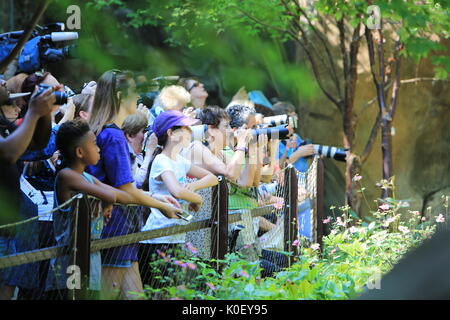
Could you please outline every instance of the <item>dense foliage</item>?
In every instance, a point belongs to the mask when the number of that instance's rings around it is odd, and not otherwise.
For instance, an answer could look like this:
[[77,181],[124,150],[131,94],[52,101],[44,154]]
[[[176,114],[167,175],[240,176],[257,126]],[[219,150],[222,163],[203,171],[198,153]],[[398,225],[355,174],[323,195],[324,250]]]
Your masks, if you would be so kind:
[[[155,298],[155,292],[160,293],[157,297],[167,299],[314,299],[354,299],[365,290],[374,289],[382,276],[391,270],[398,261],[411,250],[433,235],[438,228],[444,228],[449,213],[448,209],[449,197],[443,197],[442,214],[436,217],[427,217],[416,211],[408,210],[408,202],[396,200],[392,198],[386,199],[373,213],[373,217],[365,221],[358,219],[349,207],[340,207],[336,216],[325,218],[324,223],[330,227],[330,232],[323,240],[323,249],[317,243],[308,247],[302,246],[301,240],[296,242],[298,250],[294,258],[295,262],[289,267],[271,277],[262,278],[258,263],[246,261],[239,253],[228,254],[223,261],[205,262],[198,258],[172,258],[162,253],[161,259],[153,264],[156,270],[171,261],[178,267],[169,269],[171,276],[165,278],[165,287],[161,289],[146,288],[147,298]],[[385,181],[379,184],[383,188],[393,188],[392,182]],[[215,262],[224,264],[221,272],[216,271]],[[188,244],[188,249],[195,253],[196,249]],[[409,219],[399,219],[409,215]],[[335,212],[336,208],[330,208]]]

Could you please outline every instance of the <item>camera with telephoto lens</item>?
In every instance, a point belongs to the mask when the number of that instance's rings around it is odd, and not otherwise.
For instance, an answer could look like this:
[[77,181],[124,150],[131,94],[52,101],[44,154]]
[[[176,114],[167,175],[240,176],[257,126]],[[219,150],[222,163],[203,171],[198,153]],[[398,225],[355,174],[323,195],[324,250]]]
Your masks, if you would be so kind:
[[266,134],[269,140],[274,139],[278,139],[283,140],[288,139],[291,135],[291,133],[287,127],[287,125],[280,125],[282,126],[278,126],[266,128],[253,129],[251,130],[252,134],[255,138],[262,134]]
[[334,147],[330,146],[321,145],[317,144],[313,144],[311,140],[307,139],[300,144],[300,146],[312,144],[314,148],[315,154],[324,156],[330,158],[332,158],[338,161],[345,162],[346,160],[346,153],[347,149]]
[[290,125],[295,129],[297,129],[298,124],[298,120],[296,116],[290,116],[286,114],[282,114],[284,115],[280,115],[268,117],[264,117],[263,121],[265,126],[273,127],[283,125]]
[[[41,70],[44,65],[48,63],[58,62],[67,58],[74,58],[76,55],[74,45],[70,45],[59,48],[57,46],[57,42],[74,40],[78,39],[78,32],[63,32],[65,28],[64,23],[54,23],[42,27],[38,26],[34,29],[29,40],[25,44],[18,57],[17,64],[15,67],[16,72],[32,73],[36,71]],[[0,35],[0,61],[6,58],[20,40],[25,31],[22,30],[5,33]]]
[[[66,104],[68,99],[68,95],[64,92],[55,91],[53,94],[56,98],[55,105],[61,105]],[[39,88],[37,92],[36,96],[47,90],[47,89],[52,87],[52,86],[45,84],[39,84],[38,86]]]
[[[274,127],[255,129],[251,129],[251,132],[255,140],[261,134],[267,134],[268,139],[278,139],[282,140],[287,139],[291,136],[291,133],[287,127],[287,125],[280,126]],[[197,141],[206,142],[206,136],[205,134],[208,130],[208,126],[204,124],[201,125],[189,126],[192,131],[192,141]],[[236,136],[237,132],[233,134]]]

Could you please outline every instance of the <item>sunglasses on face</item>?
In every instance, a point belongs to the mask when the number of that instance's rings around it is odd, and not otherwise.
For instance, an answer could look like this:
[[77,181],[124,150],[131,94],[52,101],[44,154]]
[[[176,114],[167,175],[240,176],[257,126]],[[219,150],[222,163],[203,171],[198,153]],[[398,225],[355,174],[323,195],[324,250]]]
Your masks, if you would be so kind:
[[196,81],[192,84],[188,90],[189,93],[194,87],[199,87],[200,86],[200,82]]

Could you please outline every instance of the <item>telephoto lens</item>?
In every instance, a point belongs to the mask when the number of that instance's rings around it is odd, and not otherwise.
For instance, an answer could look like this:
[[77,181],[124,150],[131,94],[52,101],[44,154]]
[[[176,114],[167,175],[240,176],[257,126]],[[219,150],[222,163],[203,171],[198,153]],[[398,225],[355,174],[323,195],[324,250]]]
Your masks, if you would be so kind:
[[284,114],[282,115],[280,115],[268,117],[264,117],[264,121],[263,119],[264,124],[268,125],[271,127],[279,126],[281,125],[288,124],[289,119],[288,115]]
[[257,137],[261,134],[267,134],[269,140],[270,139],[278,139],[283,140],[289,138],[291,134],[289,130],[286,126],[278,126],[276,127],[265,128],[259,129],[254,129],[252,130],[252,134]]
[[314,147],[315,153],[321,155],[331,158],[336,159],[334,160],[345,162],[346,160],[346,150],[340,148],[327,146],[315,144]]

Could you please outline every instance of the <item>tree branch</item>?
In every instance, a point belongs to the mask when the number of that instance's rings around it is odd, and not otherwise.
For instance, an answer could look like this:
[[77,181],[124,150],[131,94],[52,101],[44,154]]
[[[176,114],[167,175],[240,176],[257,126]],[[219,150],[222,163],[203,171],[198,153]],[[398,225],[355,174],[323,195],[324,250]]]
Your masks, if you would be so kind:
[[361,163],[365,163],[369,156],[376,138],[380,127],[381,121],[381,112],[379,111],[377,115],[377,117],[373,126],[371,130],[371,132],[369,136],[368,142],[367,142],[361,157]]
[[375,63],[374,52],[373,41],[370,29],[367,28],[367,25],[365,28],[365,34],[368,47],[369,62],[373,81],[378,91],[379,84],[377,78],[375,71]]
[[[342,100],[342,95],[339,80],[337,76],[337,73],[335,64],[328,45],[324,38],[322,36],[313,25],[309,17],[303,9],[298,4],[298,9],[303,15],[306,19],[310,27],[317,36],[323,45],[325,49],[326,54],[328,58],[329,63],[331,67],[332,73],[331,73],[333,77],[338,93],[340,99]],[[282,0],[281,1],[284,3],[284,1]]]
[[401,79],[400,84],[405,84],[418,82],[423,81],[450,81],[450,79],[441,79],[425,77],[417,77],[419,78],[414,78],[402,80]]
[[324,88],[317,66],[313,57],[311,53],[307,48],[307,47],[295,33],[290,30],[287,30],[276,27],[263,22],[249,14],[237,6],[233,5],[232,7],[236,8],[240,12],[253,21],[267,28],[271,28],[278,31],[283,32],[283,33],[288,32],[293,39],[298,42],[305,51],[307,55],[312,67],[313,73],[321,90],[330,101],[334,103],[337,107],[339,111],[342,111],[342,107],[340,103]]
[[395,66],[396,64],[395,72],[395,76],[394,80],[393,87],[391,102],[389,110],[389,115],[390,119],[393,119],[397,103],[400,78],[401,57],[399,53],[402,47],[402,45],[400,41],[400,39],[398,39],[395,46],[394,52]]
[[37,23],[45,11],[48,5],[51,0],[43,0],[40,4],[33,16],[30,22],[27,26],[24,32],[14,48],[8,55],[7,57],[0,62],[0,73],[4,73],[7,67],[16,57],[21,51],[31,35]]

